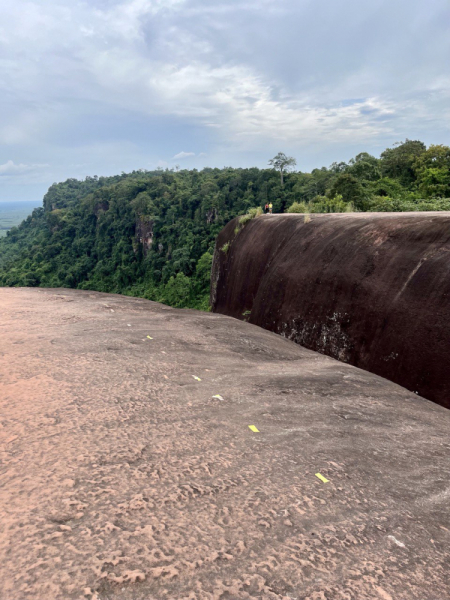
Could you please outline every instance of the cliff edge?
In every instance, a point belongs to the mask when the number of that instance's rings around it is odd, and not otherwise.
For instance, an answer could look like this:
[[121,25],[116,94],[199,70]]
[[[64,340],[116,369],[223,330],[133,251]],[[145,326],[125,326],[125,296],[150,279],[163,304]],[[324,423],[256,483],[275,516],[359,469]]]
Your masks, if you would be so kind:
[[387,378],[418,394],[450,408],[450,212],[429,213],[371,213],[313,214],[310,221],[302,215],[265,215],[248,222],[237,234],[238,218],[229,223],[218,236],[213,264],[211,301],[213,311],[244,320],[284,336],[306,347]]

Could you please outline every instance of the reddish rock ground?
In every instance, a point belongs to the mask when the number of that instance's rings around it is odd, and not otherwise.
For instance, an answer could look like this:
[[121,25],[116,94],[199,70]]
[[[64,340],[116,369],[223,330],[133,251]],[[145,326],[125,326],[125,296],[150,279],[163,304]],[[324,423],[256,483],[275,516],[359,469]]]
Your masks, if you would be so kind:
[[[381,378],[303,348],[272,333],[222,315],[177,310],[139,299],[71,290],[0,289],[0,445],[1,457],[0,597],[5,600],[97,599],[122,600],[182,599],[441,600],[450,597],[449,440],[450,412]],[[324,484],[315,474],[330,480]]]

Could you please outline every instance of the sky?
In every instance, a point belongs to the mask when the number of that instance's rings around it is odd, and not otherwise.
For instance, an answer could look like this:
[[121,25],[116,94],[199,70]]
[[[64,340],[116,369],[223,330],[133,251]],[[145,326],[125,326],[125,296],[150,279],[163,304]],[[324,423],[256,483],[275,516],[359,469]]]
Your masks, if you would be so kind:
[[268,160],[280,151],[296,158],[298,170],[305,171],[347,160],[363,150],[379,156],[383,149],[407,138],[450,146],[450,4],[448,0],[181,0],[21,0],[2,0],[0,7],[0,201],[40,200],[51,183],[74,177],[109,175],[140,169],[267,166]]

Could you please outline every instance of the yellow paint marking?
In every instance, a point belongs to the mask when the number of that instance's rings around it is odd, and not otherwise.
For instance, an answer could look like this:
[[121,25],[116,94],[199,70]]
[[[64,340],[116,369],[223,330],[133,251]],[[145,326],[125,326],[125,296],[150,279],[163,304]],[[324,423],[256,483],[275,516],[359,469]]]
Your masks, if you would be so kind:
[[202,380],[198,377],[194,375],[191,376],[197,381],[201,381]]
[[217,399],[222,401],[225,399],[220,395],[219,394],[212,396],[213,399]]
[[255,427],[257,426],[251,425],[248,426],[251,431],[255,432],[259,432],[259,430]]
[[154,339],[148,335],[147,334],[147,338],[151,340]]
[[326,479],[322,474],[318,473],[316,473],[315,476],[320,479],[323,483],[326,483],[330,481]]

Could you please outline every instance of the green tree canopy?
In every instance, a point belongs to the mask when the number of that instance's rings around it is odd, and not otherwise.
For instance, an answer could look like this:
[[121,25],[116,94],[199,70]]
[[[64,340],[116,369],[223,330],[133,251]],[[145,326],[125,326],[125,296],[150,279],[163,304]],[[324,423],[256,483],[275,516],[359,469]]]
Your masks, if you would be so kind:
[[[225,224],[236,216],[258,214],[256,209],[271,201],[275,212],[291,211],[312,212],[434,210],[450,210],[450,147],[439,145],[426,147],[421,141],[408,141],[386,150],[378,159],[363,151],[347,162],[333,163],[330,168],[322,167],[307,173],[293,171],[281,183],[279,173],[272,168],[180,170],[135,171],[111,177],[88,177],[81,181],[72,179],[50,186],[41,208],[37,209],[17,227],[13,227],[0,242],[0,285],[19,286],[69,287],[135,295],[186,307],[208,309],[210,271],[216,236]],[[270,162],[282,175],[294,166],[294,160],[279,152]]]
[[339,175],[333,184],[330,190],[329,197],[333,198],[339,195],[341,196],[344,202],[353,204],[358,209],[362,209],[364,206],[364,202],[366,195],[360,182],[352,175],[348,173],[344,173]]
[[415,159],[414,168],[417,178],[418,189],[425,198],[429,198],[436,197],[445,198],[450,196],[450,147],[439,145],[431,145],[426,151],[422,153]]
[[425,144],[420,141],[414,141],[406,139],[404,143],[397,143],[394,148],[389,148],[381,153],[381,169],[382,175],[390,178],[399,180],[402,186],[408,188],[415,183],[416,178],[415,163],[416,159],[426,150]]

